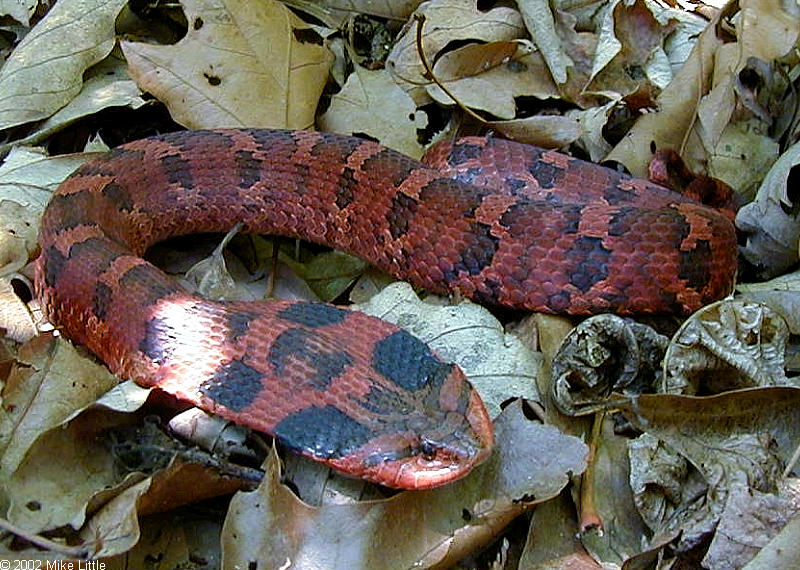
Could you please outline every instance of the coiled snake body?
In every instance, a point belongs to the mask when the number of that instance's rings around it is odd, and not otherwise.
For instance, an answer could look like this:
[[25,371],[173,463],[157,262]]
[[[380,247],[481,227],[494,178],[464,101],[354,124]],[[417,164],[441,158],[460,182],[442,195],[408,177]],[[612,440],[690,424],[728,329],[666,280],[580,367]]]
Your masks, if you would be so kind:
[[117,374],[160,389],[221,416],[273,435],[289,447],[326,463],[340,471],[389,486],[420,489],[442,484],[464,475],[489,455],[493,440],[491,424],[481,400],[456,366],[442,361],[415,337],[383,321],[319,302],[213,302],[189,293],[141,257],[150,244],[186,233],[225,232],[242,220],[246,231],[298,237],[356,254],[383,270],[433,292],[463,295],[482,303],[547,312],[686,313],[731,292],[736,264],[736,238],[731,222],[716,212],[661,188],[561,154],[490,139],[472,139],[432,159],[453,170],[445,174],[377,144],[357,138],[312,132],[267,130],[224,130],[175,133],[128,143],[85,165],[63,183],[46,208],[40,234],[41,255],[37,267],[37,291],[48,316],[69,338],[88,347]]

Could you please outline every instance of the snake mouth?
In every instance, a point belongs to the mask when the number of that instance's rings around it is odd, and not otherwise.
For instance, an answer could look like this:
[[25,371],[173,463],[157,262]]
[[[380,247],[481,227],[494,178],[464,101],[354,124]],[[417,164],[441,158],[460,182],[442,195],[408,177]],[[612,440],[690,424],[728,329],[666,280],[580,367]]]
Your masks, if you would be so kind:
[[491,453],[491,448],[483,447],[477,453],[466,458],[460,453],[455,454],[447,450],[437,450],[434,457],[417,454],[394,459],[384,455],[379,460],[375,454],[360,460],[354,455],[326,461],[332,468],[350,477],[355,476],[374,483],[396,489],[419,490],[430,489],[454,482],[466,476],[476,467],[487,459]]
[[355,476],[391,488],[420,490],[429,489],[451,483],[464,477],[489,458],[493,449],[494,437],[492,425],[485,407],[478,394],[472,389],[466,410],[458,429],[449,429],[442,433],[391,435],[378,436],[359,449],[337,458],[330,457],[324,460],[332,468],[348,476]]

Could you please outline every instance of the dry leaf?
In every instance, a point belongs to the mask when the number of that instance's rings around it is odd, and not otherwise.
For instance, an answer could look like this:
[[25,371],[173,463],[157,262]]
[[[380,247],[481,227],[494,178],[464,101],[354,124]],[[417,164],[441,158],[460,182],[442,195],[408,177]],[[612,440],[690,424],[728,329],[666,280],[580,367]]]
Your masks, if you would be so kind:
[[0,234],[0,247],[3,257],[0,261],[0,275],[19,269],[28,259],[37,246],[37,239],[39,220],[44,207],[59,184],[85,161],[89,155],[65,155],[49,158],[43,150],[38,148],[18,147],[13,149],[0,168],[0,224],[4,230]]
[[800,558],[800,516],[796,516],[768,543],[761,550],[748,564],[743,567],[744,570],[758,570],[766,568],[787,568],[796,563]]
[[[732,154],[727,144],[722,144],[722,137],[737,112],[735,96],[735,78],[751,56],[766,61],[787,53],[791,50],[800,31],[800,21],[791,3],[770,0],[741,2],[741,11],[736,29],[737,42],[729,43],[721,36],[718,22],[712,21],[701,34],[689,58],[676,74],[672,82],[658,97],[656,110],[641,117],[607,158],[623,163],[637,176],[644,176],[651,156],[650,143],[655,140],[661,148],[678,149],[691,170],[700,171],[719,154],[727,173],[750,168],[751,164]],[[763,165],[765,160],[763,148],[769,141],[753,143],[745,158],[751,158],[755,148],[756,162]],[[769,126],[759,125],[752,128],[766,130]],[[691,128],[690,136],[686,137],[686,130]],[[736,121],[743,122],[742,117],[735,117]]]
[[310,0],[290,0],[285,3],[308,13],[324,21],[330,20],[329,26],[342,27],[347,19],[359,14],[366,14],[389,20],[400,21],[405,21],[422,0],[328,0],[321,2]]
[[769,281],[759,283],[737,284],[738,299],[763,304],[768,306],[785,320],[791,333],[795,335],[800,334],[800,290],[800,272],[795,272],[783,275]]
[[[421,5],[415,13],[425,17],[422,42],[424,51],[429,62],[435,62],[443,48],[452,42],[464,41],[485,42],[508,41],[520,38],[524,33],[521,17],[517,11],[507,7],[496,7],[485,12],[479,11],[475,0],[466,3],[459,0],[432,0]],[[386,63],[388,68],[398,83],[419,106],[431,101],[425,90],[425,86],[431,81],[424,78],[425,70],[420,60],[416,44],[417,28],[418,22],[413,17],[406,24],[398,36]]]
[[24,26],[29,26],[29,19],[33,14],[38,4],[37,0],[0,0],[0,15],[8,15]]
[[425,128],[428,123],[424,112],[416,108],[412,99],[394,83],[390,74],[385,70],[369,71],[358,67],[348,78],[341,91],[332,97],[331,104],[327,111],[320,117],[319,125],[322,130],[346,134],[366,134],[385,145],[413,157],[421,156],[423,149],[417,140],[417,130]]
[[724,300],[707,306],[698,311],[685,321],[670,342],[664,357],[663,391],[667,393],[693,395],[712,394],[734,389],[758,386],[782,386],[795,384],[784,374],[786,344],[788,339],[788,328],[782,317],[763,304]]
[[111,52],[115,41],[114,21],[126,0],[64,0],[55,4],[41,21],[31,30],[14,50],[0,71],[0,130],[6,128],[46,118],[65,105],[81,90],[84,70],[101,60]]
[[[517,97],[558,98],[558,90],[546,74],[542,73],[545,69],[541,55],[535,52],[527,55],[514,54],[503,57],[500,63],[495,63],[498,49],[502,55],[507,53],[506,46],[518,47],[523,54],[530,49],[515,42],[496,42],[485,44],[471,44],[444,54],[434,66],[434,73],[460,103],[470,108],[485,111],[500,119],[513,119],[516,115]],[[427,87],[428,92],[435,101],[447,106],[454,105],[453,100],[436,85],[432,84]],[[475,64],[478,69],[467,69],[465,63]]]
[[34,145],[81,119],[111,107],[128,107],[136,110],[145,104],[141,91],[134,81],[128,75],[126,62],[119,56],[112,55],[84,72],[84,83],[79,91],[65,106],[37,125],[35,131],[25,138],[15,141],[13,145]]
[[636,556],[649,549],[649,531],[638,512],[631,489],[627,483],[632,468],[628,460],[629,438],[614,432],[619,421],[608,413],[595,420],[600,422],[599,437],[594,441],[594,454],[582,481],[579,524],[583,526],[581,535],[582,543],[595,559],[608,563],[620,565],[628,559]]
[[488,127],[495,129],[506,138],[513,140],[546,148],[562,148],[578,140],[583,134],[581,123],[573,117],[554,115],[535,115],[530,117],[502,121],[491,121],[487,123]]
[[612,393],[639,393],[653,391],[657,371],[667,345],[667,338],[657,333],[645,325],[610,314],[592,316],[582,322],[567,335],[553,360],[551,374],[552,401],[562,413],[570,416],[590,414],[605,408]]
[[62,339],[56,339],[49,335],[40,335],[23,346],[19,352],[17,365],[12,370],[3,392],[3,406],[0,410],[0,468],[0,472],[7,476],[14,471],[28,449],[41,434],[64,421],[77,410],[91,403],[119,381],[107,369],[78,354],[72,345]]
[[332,56],[322,44],[321,38],[283,5],[273,0],[257,3],[240,0],[186,0],[183,4],[189,24],[187,35],[174,45],[164,46],[127,42],[121,44],[131,73],[141,88],[165,103],[176,121],[190,128],[239,127],[312,128],[319,96],[325,83]]
[[[710,568],[741,567],[754,552],[745,539],[754,530],[750,520],[758,521],[758,535],[752,546],[759,547],[766,543],[792,515],[800,509],[800,502],[783,491],[778,484],[782,477],[783,466],[789,460],[800,437],[800,427],[796,420],[796,411],[800,401],[800,388],[756,388],[731,392],[709,397],[696,397],[665,395],[643,395],[620,404],[622,411],[636,427],[659,439],[688,460],[690,467],[682,473],[676,468],[674,472],[678,477],[672,488],[690,484],[686,480],[696,469],[708,491],[687,497],[691,502],[680,503],[678,493],[671,496],[673,515],[665,514],[662,527],[655,532],[682,531],[678,550],[689,550],[701,542],[705,544],[711,537],[718,545],[708,550]],[[738,552],[721,544],[731,538],[746,549]],[[722,553],[731,559],[720,563]]]
[[0,278],[0,329],[4,330],[7,337],[16,342],[23,343],[28,341],[37,334],[36,322],[24,302],[18,297],[12,286],[10,278]]
[[556,24],[556,20],[549,4],[546,0],[525,0],[518,5],[524,22],[531,35],[532,40],[540,50],[550,70],[554,81],[559,84],[567,82],[567,69],[575,64],[562,47],[562,42],[571,40],[571,36],[563,34],[562,26]]
[[800,257],[798,253],[798,242],[800,238],[800,225],[798,221],[798,211],[790,191],[790,185],[794,185],[794,173],[800,161],[800,143],[796,143],[783,153],[766,175],[754,201],[742,207],[737,214],[736,221],[737,228],[746,234],[747,243],[741,250],[743,256],[756,268],[761,277],[772,277],[779,274],[796,263]]

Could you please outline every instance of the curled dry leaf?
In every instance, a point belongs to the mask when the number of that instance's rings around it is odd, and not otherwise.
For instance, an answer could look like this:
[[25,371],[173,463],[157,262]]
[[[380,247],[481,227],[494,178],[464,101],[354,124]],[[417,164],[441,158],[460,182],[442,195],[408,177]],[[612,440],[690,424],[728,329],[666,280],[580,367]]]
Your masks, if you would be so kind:
[[[141,414],[131,414],[144,405],[151,391],[128,382],[116,386],[95,402],[77,412],[55,427],[42,431],[17,468],[6,477],[5,490],[12,499],[7,516],[11,522],[33,533],[44,532],[58,528],[71,529],[84,540],[88,555],[109,556],[127,551],[138,541],[138,516],[169,510],[180,505],[231,492],[249,484],[241,474],[246,468],[225,471],[223,462],[186,447],[167,437],[154,421],[142,421]],[[149,477],[140,470],[153,471]]]
[[232,501],[223,532],[224,565],[231,567],[257,562],[259,567],[277,568],[289,561],[296,568],[340,568],[365,569],[386,567],[388,560],[395,568],[428,567],[437,564],[443,568],[484,545],[512,519],[534,502],[542,502],[557,495],[569,480],[569,475],[583,472],[587,447],[577,439],[560,433],[554,428],[526,420],[517,402],[505,410],[495,423],[498,444],[493,457],[466,478],[438,489],[401,493],[385,501],[311,507],[301,502],[285,487],[279,484],[278,461],[273,455],[266,463],[267,475],[255,493],[238,493]]
[[166,105],[176,121],[190,128],[233,127],[258,127],[309,128],[313,125],[316,107],[325,82],[332,57],[319,36],[283,5],[273,0],[255,3],[242,0],[188,0],[183,3],[189,25],[186,35],[175,45],[163,46],[125,41],[121,43],[131,74],[142,89],[151,93]]
[[607,407],[607,402],[612,392],[625,393],[639,393],[652,390],[656,370],[666,349],[667,339],[646,326],[612,315],[599,315],[585,320],[567,335],[553,361],[550,386],[554,403],[562,413],[569,415],[586,415]]
[[583,133],[581,122],[575,118],[567,116],[549,115],[536,115],[527,117],[505,121],[487,121],[487,126],[503,134],[505,138],[547,148],[559,148],[567,146],[581,137]]
[[221,242],[214,250],[211,255],[192,266],[185,274],[185,280],[191,285],[191,289],[206,297],[217,300],[244,300],[237,292],[234,280],[229,273],[225,262],[224,253],[225,248],[230,241],[242,228],[243,224],[239,223],[227,233]]
[[797,194],[789,192],[797,183],[797,173],[800,168],[800,143],[796,143],[785,152],[774,164],[764,179],[753,202],[742,207],[737,214],[736,221],[737,228],[746,234],[746,245],[739,250],[747,261],[756,268],[761,277],[771,277],[779,274],[796,263],[800,257],[798,253],[798,242],[800,238],[800,224],[798,220],[800,210]]
[[679,530],[670,528],[671,521],[677,517],[684,521],[691,510],[701,504],[708,489],[708,483],[683,455],[651,434],[646,433],[628,443],[628,457],[630,465],[629,480],[633,498],[639,515],[653,533],[664,535]]
[[183,440],[200,447],[212,454],[221,458],[241,461],[245,460],[248,464],[264,458],[268,449],[260,444],[263,440],[252,436],[252,431],[242,426],[235,424],[196,408],[191,408],[171,418],[168,424],[171,432]]
[[[662,442],[666,449],[657,453],[655,444],[642,445],[631,456],[661,456],[660,463],[652,463],[652,457],[634,462],[635,477],[632,481],[638,504],[650,507],[643,514],[656,535],[682,531],[676,550],[704,554],[709,543],[707,567],[741,567],[757,549],[765,544],[800,507],[798,500],[780,486],[783,467],[792,455],[800,435],[796,412],[800,399],[800,388],[751,388],[705,397],[697,397],[659,394],[634,397],[618,406],[636,427]],[[719,562],[724,556],[731,556],[727,563]]]
[[784,372],[785,349],[788,337],[788,327],[781,316],[765,305],[740,301],[720,301],[704,308],[697,312],[685,322],[671,340],[664,359],[664,392],[689,395],[710,394],[746,387],[791,385]]

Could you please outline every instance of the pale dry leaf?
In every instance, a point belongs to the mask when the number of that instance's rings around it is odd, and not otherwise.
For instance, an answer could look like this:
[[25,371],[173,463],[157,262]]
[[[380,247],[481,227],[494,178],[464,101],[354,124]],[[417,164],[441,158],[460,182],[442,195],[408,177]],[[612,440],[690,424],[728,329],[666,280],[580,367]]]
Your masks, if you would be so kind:
[[776,386],[793,385],[784,372],[786,346],[788,339],[788,328],[782,317],[764,305],[736,300],[723,300],[704,307],[686,320],[670,341],[663,363],[663,392],[675,394],[711,394],[734,389],[756,386]]
[[[13,341],[21,343],[28,341],[38,333],[35,322],[25,303],[16,294],[9,278],[1,277],[0,282],[0,329],[5,330],[5,336]],[[5,245],[0,235],[0,248]],[[1,264],[4,259],[0,259]]]
[[740,57],[743,63],[748,57],[753,56],[764,61],[770,61],[788,54],[796,45],[800,31],[800,7],[795,3],[778,0],[741,0],[739,4],[741,9],[740,20],[737,28],[741,33],[740,41],[742,50]]
[[78,120],[110,107],[128,107],[136,110],[145,104],[141,91],[134,81],[128,76],[125,60],[117,57],[109,57],[87,70],[84,76],[85,81],[80,91],[63,107],[38,125],[30,135],[13,143],[17,145],[31,145],[36,144]]
[[554,81],[559,84],[567,82],[567,70],[574,64],[572,60],[567,54],[563,46],[564,39],[558,28],[551,6],[546,0],[524,0],[519,3],[519,8],[524,22],[531,35],[532,40],[540,50],[550,70]]
[[34,251],[36,242],[36,225],[38,221],[36,215],[19,204],[10,200],[0,200],[0,277],[7,276],[21,269],[28,262],[29,254]]
[[[716,28],[712,23],[698,37],[690,58],[675,74],[673,80],[656,99],[657,110],[645,114],[639,117],[634,126],[609,154],[605,159],[623,163],[633,175],[639,177],[646,177],[649,163],[652,157],[650,142],[656,141],[660,148],[682,149],[685,132],[693,123],[696,117],[696,106],[692,103],[699,100],[703,93],[703,87],[709,79],[713,66],[715,53],[724,42],[715,35]],[[698,166],[695,162],[689,161],[690,168]]]
[[800,239],[800,227],[794,201],[790,195],[790,185],[794,184],[795,172],[800,164],[800,143],[796,143],[783,153],[766,175],[758,191],[754,201],[742,207],[737,214],[736,221],[737,228],[746,235],[746,245],[740,249],[742,255],[757,269],[760,277],[771,277],[777,275],[798,262],[798,243]]
[[703,560],[703,567],[712,570],[726,570],[732,568],[740,568],[749,561],[786,526],[787,522],[800,514],[800,503],[787,496],[750,488],[744,485],[736,485],[729,493],[723,509],[720,514],[720,521],[715,530],[714,536]]
[[[461,42],[465,41],[480,42],[510,41],[520,38],[525,34],[520,15],[517,11],[506,7],[496,7],[484,12],[479,11],[475,0],[466,3],[459,0],[432,0],[421,5],[416,13],[425,16],[422,41],[424,51],[429,62],[435,62],[443,48],[452,42]],[[403,90],[407,91],[416,105],[429,104],[430,100],[424,88],[430,81],[424,78],[425,70],[420,60],[416,45],[417,21],[411,18],[398,36],[395,44],[387,59],[387,67]]]
[[[604,9],[598,16],[598,40],[590,74],[591,90],[615,90],[625,95],[641,89],[647,84],[656,90],[665,87],[672,78],[672,71],[668,57],[664,49],[664,42],[676,26],[675,16],[676,10],[654,3],[638,2],[612,2],[605,5]],[[637,69],[642,77],[631,77],[631,69]]]
[[615,7],[620,4],[619,0],[614,0],[604,4],[598,16],[598,36],[597,45],[592,64],[592,69],[589,78],[593,78],[599,73],[612,61],[614,57],[622,51],[623,43],[615,36],[614,23]]
[[39,221],[45,206],[60,183],[86,160],[87,155],[62,155],[58,157],[47,157],[42,148],[14,147],[0,168],[0,225],[3,229],[0,233],[0,275],[6,275],[23,267],[37,249]]
[[581,124],[578,120],[568,116],[552,115],[535,115],[533,116],[505,121],[490,121],[486,124],[509,139],[546,148],[560,148],[565,147],[580,138],[583,132]]
[[[650,156],[650,141],[656,141],[660,148],[680,149],[683,158],[691,170],[700,171],[719,154],[725,155],[724,161],[729,163],[733,159],[725,145],[720,145],[720,139],[732,120],[743,121],[736,115],[740,108],[736,101],[734,79],[752,57],[768,62],[787,53],[792,49],[800,32],[800,19],[794,15],[797,9],[779,0],[741,2],[736,28],[737,42],[729,42],[717,35],[720,26],[713,20],[701,34],[691,55],[670,84],[657,99],[657,110],[641,117],[607,159],[624,163],[637,177],[645,175]],[[685,145],[686,132],[691,126],[691,131]]]
[[55,157],[48,157],[44,149],[28,147],[15,147],[0,167],[0,200],[12,201],[32,211],[31,216],[38,219],[51,196],[60,183],[91,156],[86,154],[62,155]]
[[800,270],[780,276],[768,281],[756,283],[741,283],[737,284],[738,299],[759,303],[766,305],[784,318],[792,334],[800,334]]
[[224,253],[225,248],[230,241],[242,228],[242,224],[240,223],[229,231],[220,243],[214,250],[211,255],[198,262],[185,273],[184,280],[190,284],[190,290],[197,292],[205,297],[217,300],[249,300],[237,293],[235,281],[228,271],[225,260]]
[[598,105],[582,110],[569,110],[566,115],[579,123],[581,135],[580,140],[581,146],[588,152],[590,160],[594,162],[601,162],[608,154],[610,147],[604,136],[604,130],[607,126],[609,117],[620,102],[620,99],[615,96],[609,96],[609,101],[602,105]]
[[190,128],[234,127],[311,128],[320,93],[324,87],[332,57],[327,48],[302,34],[319,36],[283,5],[273,0],[257,3],[240,0],[187,0],[183,6],[190,24],[186,36],[174,45],[164,46],[122,41],[123,51],[129,63],[130,72],[142,89],[153,94],[167,106],[176,121]]
[[490,312],[479,305],[466,301],[454,306],[438,306],[419,299],[407,283],[398,282],[389,286],[367,302],[356,306],[358,310],[400,326],[426,343],[445,360],[458,364],[478,391],[487,407],[491,418],[499,413],[501,403],[513,397],[523,397],[537,401],[535,381],[542,356],[530,350],[513,335],[505,332],[502,326]]
[[[502,63],[490,66],[485,70],[481,70],[480,62],[493,63],[495,50],[519,44],[508,42],[495,42],[486,44],[472,44],[446,53],[439,59],[434,67],[434,73],[460,103],[470,108],[485,111],[500,119],[513,119],[516,115],[517,97],[534,97],[538,99],[558,98],[559,94],[557,88],[549,77],[540,54],[536,53],[509,58]],[[432,84],[427,87],[429,95],[436,101],[443,105],[454,105],[453,99],[437,85]],[[463,61],[478,63],[478,69],[475,73],[468,69],[464,69]]]
[[788,522],[778,534],[767,544],[761,550],[747,565],[743,566],[743,570],[762,570],[766,568],[789,568],[800,559],[800,516],[796,516]]
[[384,69],[372,71],[358,67],[348,78],[341,91],[333,96],[330,107],[319,119],[320,130],[345,134],[367,134],[387,146],[410,156],[417,157],[421,156],[424,150],[417,140],[417,130],[425,128],[428,122],[424,111],[416,109],[414,102],[392,79],[391,75]]
[[8,58],[0,71],[0,130],[6,128],[46,118],[68,103],[81,89],[85,70],[101,60],[111,52],[115,41],[114,21],[126,0],[64,0],[55,4],[46,15],[25,37]]
[[38,4],[38,0],[0,0],[0,15],[7,15],[9,16],[24,26],[29,26],[29,20],[35,11]]
[[[4,483],[4,490],[11,498],[7,514],[8,520],[30,532],[38,533],[67,525],[79,528],[83,525],[89,501],[98,493],[108,490],[118,483],[113,467],[113,459],[98,437],[99,427],[92,427],[84,420],[80,420],[69,427],[60,426],[45,433],[34,443],[19,466]],[[29,508],[34,503],[36,508]]]
[[0,412],[0,472],[7,476],[12,474],[34,441],[43,433],[62,423],[77,411],[92,403],[102,394],[118,383],[117,379],[104,367],[79,354],[68,341],[48,335],[39,335],[21,347],[18,356],[19,363],[13,367],[4,390],[4,404]]
[[754,194],[778,156],[780,151],[780,144],[772,137],[762,133],[747,123],[731,123],[723,131],[708,165],[708,175],[726,183],[736,190],[745,200]]
[[348,19],[358,15],[370,15],[389,20],[400,21],[406,21],[415,8],[420,4],[422,0],[327,0],[323,2],[304,0],[290,0],[285,3],[315,16],[326,22],[333,27],[342,27]]

